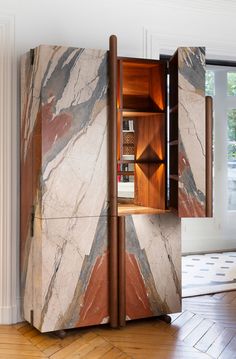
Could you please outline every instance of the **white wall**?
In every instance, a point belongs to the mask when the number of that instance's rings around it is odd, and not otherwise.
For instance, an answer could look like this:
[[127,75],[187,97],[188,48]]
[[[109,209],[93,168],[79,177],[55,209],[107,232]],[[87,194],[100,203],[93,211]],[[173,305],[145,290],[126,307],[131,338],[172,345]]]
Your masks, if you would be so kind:
[[[108,36],[113,33],[117,35],[119,40],[119,55],[143,57],[157,57],[159,52],[168,52],[180,45],[203,45],[207,46],[209,56],[236,60],[236,44],[234,37],[236,30],[236,24],[235,20],[236,6],[233,0],[223,0],[177,0],[53,0],[0,0],[0,15],[9,15],[11,22],[15,22],[15,35],[10,38],[16,51],[16,57],[19,61],[20,55],[29,49],[41,44],[53,44],[82,47],[101,48],[108,49]],[[4,249],[0,254],[0,262],[5,262],[9,265],[1,268],[8,268],[7,273],[1,283],[0,293],[5,293],[8,287],[15,287],[15,282],[18,277],[18,269],[15,258],[18,254],[17,244],[18,238],[18,206],[19,200],[16,194],[18,183],[18,148],[14,137],[19,128],[19,118],[15,114],[18,109],[14,96],[14,92],[18,85],[12,76],[13,84],[12,95],[7,97],[11,101],[12,115],[11,130],[6,133],[3,141],[12,143],[11,153],[4,153],[0,160],[0,164],[10,156],[12,165],[8,180],[12,183],[12,197],[7,199],[8,211],[0,213],[2,226],[6,228],[14,227],[0,237],[0,247],[7,243],[11,244],[12,257],[4,256]],[[183,251],[214,249],[220,248],[235,247],[233,230],[228,233],[225,241],[225,234],[222,230],[225,226],[224,218],[193,220],[183,220]],[[0,322],[9,322],[17,320],[17,315],[14,311],[18,294],[11,290],[11,298],[0,299]],[[0,184],[4,190],[6,185],[1,172],[0,177]],[[12,52],[12,73],[14,76],[14,53]]]

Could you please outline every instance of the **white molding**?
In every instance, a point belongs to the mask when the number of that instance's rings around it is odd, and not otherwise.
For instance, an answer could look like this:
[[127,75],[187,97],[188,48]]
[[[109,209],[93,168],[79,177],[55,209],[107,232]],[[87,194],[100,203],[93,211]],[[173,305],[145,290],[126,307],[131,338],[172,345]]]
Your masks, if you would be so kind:
[[161,53],[166,54],[173,54],[175,50],[179,47],[184,46],[205,46],[207,58],[213,59],[236,60],[236,43],[232,38],[228,38],[226,42],[225,39],[222,43],[218,38],[205,39],[203,40],[198,36],[189,35],[187,32],[182,34],[178,33],[178,35],[172,33],[168,34],[167,32],[163,33],[157,33],[151,29],[143,28],[143,43],[143,57],[148,58],[158,59]]
[[16,70],[15,49],[14,26],[14,17],[10,15],[0,14],[0,324],[8,324],[17,322],[18,318],[17,287],[18,283],[17,256],[18,251],[17,230],[17,211],[18,207],[17,192],[17,131],[16,108]]
[[213,14],[231,14],[235,12],[236,8],[236,4],[235,0],[181,0],[175,1],[177,0],[136,0],[139,4],[147,6],[160,7],[171,9],[178,9],[182,11],[185,10],[203,13],[209,13],[209,17]]

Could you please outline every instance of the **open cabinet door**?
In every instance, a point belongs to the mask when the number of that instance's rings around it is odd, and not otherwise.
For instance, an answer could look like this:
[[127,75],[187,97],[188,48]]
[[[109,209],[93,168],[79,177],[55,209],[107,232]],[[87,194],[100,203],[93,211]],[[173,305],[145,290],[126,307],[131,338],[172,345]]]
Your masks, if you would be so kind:
[[184,47],[178,49],[172,58],[169,63],[170,80],[169,97],[169,206],[176,209],[179,217],[206,217],[206,148],[205,91],[205,49],[202,47]]

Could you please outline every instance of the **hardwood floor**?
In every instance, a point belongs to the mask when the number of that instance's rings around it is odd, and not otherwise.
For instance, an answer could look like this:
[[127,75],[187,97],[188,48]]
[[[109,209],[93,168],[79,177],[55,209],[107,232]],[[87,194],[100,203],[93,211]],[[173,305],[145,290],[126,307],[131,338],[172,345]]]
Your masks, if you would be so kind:
[[208,358],[231,359],[236,358],[236,291],[183,299],[183,312],[172,316],[172,324],[170,325],[155,319],[132,322],[122,329],[116,330],[103,326],[77,330],[69,330],[65,339],[60,339],[52,334],[41,334],[27,323],[22,323],[10,326],[0,326],[0,359],[35,359],[39,358],[62,359],[76,359],[80,358],[89,359],[126,359],[131,358],[136,359],[171,359],[175,358],[184,359],[195,359]]

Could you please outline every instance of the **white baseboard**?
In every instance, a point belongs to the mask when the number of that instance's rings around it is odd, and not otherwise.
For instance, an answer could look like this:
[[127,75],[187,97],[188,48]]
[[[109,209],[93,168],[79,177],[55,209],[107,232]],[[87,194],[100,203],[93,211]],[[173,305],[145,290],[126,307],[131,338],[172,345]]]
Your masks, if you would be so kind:
[[217,239],[219,240],[207,239],[209,240],[203,239],[198,239],[191,239],[182,240],[182,254],[201,253],[214,252],[235,251],[236,247],[236,240],[223,240]]
[[0,324],[3,324],[8,325],[17,323],[22,321],[21,313],[20,306],[21,308],[20,302],[20,298],[18,298],[16,304],[11,306],[4,306],[0,307]]

